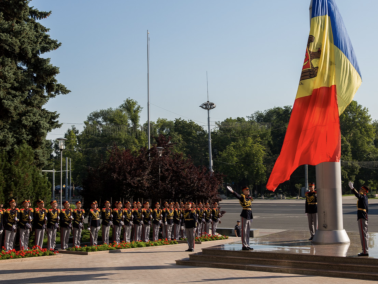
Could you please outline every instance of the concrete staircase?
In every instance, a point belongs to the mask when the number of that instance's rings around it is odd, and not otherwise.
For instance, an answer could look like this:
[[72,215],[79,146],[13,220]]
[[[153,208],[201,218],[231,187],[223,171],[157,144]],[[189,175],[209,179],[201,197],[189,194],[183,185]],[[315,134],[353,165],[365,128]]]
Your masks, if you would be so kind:
[[378,280],[378,259],[362,257],[338,257],[296,254],[269,252],[237,251],[217,249],[218,248],[206,248],[199,253],[191,254],[189,259],[177,260],[175,264],[179,265],[231,269],[259,271],[320,276],[347,278],[366,280]]

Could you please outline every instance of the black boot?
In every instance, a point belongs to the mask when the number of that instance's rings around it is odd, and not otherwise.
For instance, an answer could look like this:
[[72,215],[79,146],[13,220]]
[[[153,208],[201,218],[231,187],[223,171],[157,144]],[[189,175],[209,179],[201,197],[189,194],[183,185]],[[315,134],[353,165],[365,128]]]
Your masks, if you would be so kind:
[[367,253],[359,253],[358,256],[369,256],[369,254]]

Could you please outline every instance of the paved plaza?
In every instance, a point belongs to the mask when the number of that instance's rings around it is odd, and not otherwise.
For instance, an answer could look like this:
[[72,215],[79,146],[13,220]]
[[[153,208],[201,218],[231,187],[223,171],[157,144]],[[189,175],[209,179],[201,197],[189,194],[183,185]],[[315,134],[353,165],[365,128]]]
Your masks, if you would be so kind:
[[[121,253],[95,254],[86,256],[62,254],[56,257],[50,257],[22,260],[9,260],[1,261],[0,282],[8,284],[19,283],[135,283],[253,283],[288,283],[292,284],[313,283],[336,283],[351,284],[369,282],[350,279],[346,279],[285,274],[250,271],[180,266],[175,264],[175,260],[187,258],[189,253],[183,251],[188,248],[185,244],[167,246],[131,249]],[[228,240],[204,243],[195,246],[198,253],[202,248],[239,241],[236,237]]]

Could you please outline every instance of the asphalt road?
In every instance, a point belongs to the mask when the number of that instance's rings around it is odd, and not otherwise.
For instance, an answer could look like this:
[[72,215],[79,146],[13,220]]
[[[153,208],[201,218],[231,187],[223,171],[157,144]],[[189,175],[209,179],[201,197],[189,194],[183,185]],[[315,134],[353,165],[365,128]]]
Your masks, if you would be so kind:
[[[304,201],[298,201],[294,203],[284,203],[274,202],[265,201],[267,202],[253,204],[252,209],[254,218],[252,224],[252,228],[261,229],[274,229],[297,230],[308,230],[308,225],[307,216],[304,212]],[[236,221],[240,219],[241,206],[237,203],[226,200],[220,204],[222,210],[226,211],[226,214],[222,217],[221,222],[218,227],[223,228],[232,228],[236,225]],[[358,231],[357,222],[356,203],[355,202],[348,204],[343,204],[343,212],[344,228],[348,231]],[[378,203],[373,204],[369,204],[369,232],[378,232]]]

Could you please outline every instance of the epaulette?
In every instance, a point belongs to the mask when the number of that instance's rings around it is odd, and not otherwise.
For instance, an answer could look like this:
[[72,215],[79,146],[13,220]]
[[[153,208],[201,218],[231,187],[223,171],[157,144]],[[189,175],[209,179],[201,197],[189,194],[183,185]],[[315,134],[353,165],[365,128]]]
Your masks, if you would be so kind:
[[105,212],[106,210],[106,208],[104,208],[103,207],[102,212]]
[[9,209],[8,207],[7,211],[11,211],[10,207]]
[[54,209],[49,209],[49,211],[52,211]]
[[116,208],[114,208],[113,211],[118,211],[118,209]]
[[24,211],[26,209],[23,208],[21,209],[20,210],[20,211]]
[[83,209],[82,209],[84,214],[85,214],[85,210]]
[[35,208],[35,212],[39,212],[39,208]]
[[305,192],[305,195],[308,195],[309,192]]
[[33,212],[34,212],[33,208],[29,208],[30,211]]
[[90,209],[90,212],[93,212],[93,209]]

